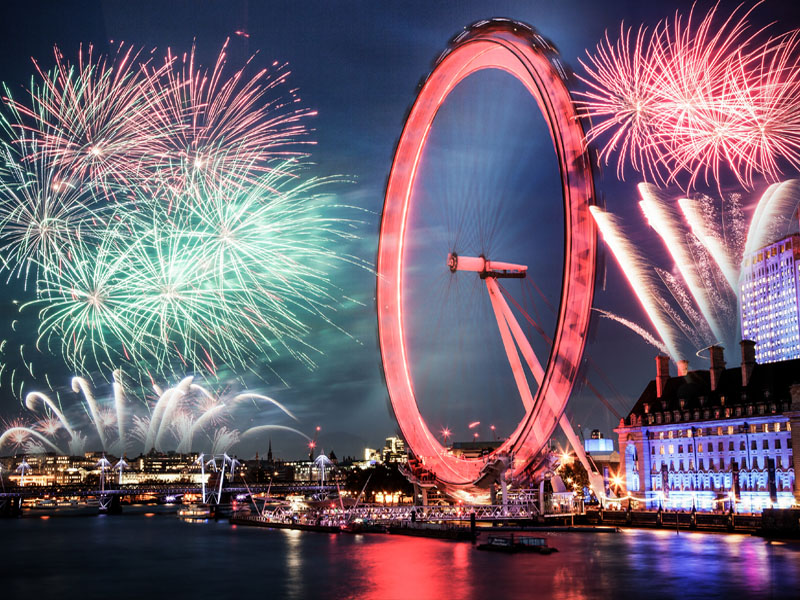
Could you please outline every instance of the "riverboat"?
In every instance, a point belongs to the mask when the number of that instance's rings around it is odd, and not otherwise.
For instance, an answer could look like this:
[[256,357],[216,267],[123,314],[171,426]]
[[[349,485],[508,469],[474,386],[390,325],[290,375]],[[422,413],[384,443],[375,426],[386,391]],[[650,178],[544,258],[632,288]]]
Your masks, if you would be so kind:
[[489,536],[487,542],[477,545],[478,550],[501,552],[507,553],[528,552],[543,554],[550,554],[559,550],[548,545],[546,538],[529,536],[514,536],[513,533],[510,537],[502,536]]

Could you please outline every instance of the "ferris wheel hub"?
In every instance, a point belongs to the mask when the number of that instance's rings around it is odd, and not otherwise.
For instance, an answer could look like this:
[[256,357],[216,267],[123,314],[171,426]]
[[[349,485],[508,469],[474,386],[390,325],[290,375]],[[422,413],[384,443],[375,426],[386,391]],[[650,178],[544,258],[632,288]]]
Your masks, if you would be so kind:
[[454,252],[448,254],[447,264],[451,272],[461,271],[474,272],[479,273],[481,279],[492,278],[525,278],[528,266],[512,263],[487,260],[484,256],[473,257],[467,256],[460,256]]

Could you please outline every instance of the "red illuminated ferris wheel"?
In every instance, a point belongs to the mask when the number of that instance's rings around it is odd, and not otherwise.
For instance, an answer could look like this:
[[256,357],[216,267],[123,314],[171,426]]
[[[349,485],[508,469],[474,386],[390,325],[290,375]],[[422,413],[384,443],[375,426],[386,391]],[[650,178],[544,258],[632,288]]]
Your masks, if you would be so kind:
[[[520,475],[535,463],[556,427],[561,423],[574,445],[574,435],[563,413],[578,373],[589,325],[595,278],[596,230],[588,208],[595,200],[590,158],[584,146],[584,133],[565,81],[566,73],[553,46],[526,24],[496,19],[477,23],[456,37],[423,84],[407,117],[390,172],[382,216],[378,256],[377,305],[380,346],[385,377],[391,403],[404,438],[421,468],[445,491],[475,494],[496,482],[500,472]],[[453,89],[467,77],[482,70],[501,70],[519,81],[536,102],[549,130],[560,172],[565,237],[559,308],[549,356],[539,360],[500,290],[499,280],[526,277],[528,266],[511,262],[505,256],[466,256],[450,251],[433,267],[475,278],[486,288],[502,342],[524,410],[524,416],[509,437],[486,457],[471,459],[455,456],[439,442],[420,412],[413,373],[409,361],[404,300],[410,289],[404,285],[404,259],[415,234],[407,222],[415,198],[411,191],[423,163],[425,146],[440,108]],[[533,392],[525,374],[526,367],[538,385]]]

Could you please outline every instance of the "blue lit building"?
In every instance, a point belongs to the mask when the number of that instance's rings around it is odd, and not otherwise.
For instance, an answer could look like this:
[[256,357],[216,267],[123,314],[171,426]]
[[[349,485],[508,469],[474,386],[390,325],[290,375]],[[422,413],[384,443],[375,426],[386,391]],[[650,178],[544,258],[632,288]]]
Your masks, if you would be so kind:
[[788,507],[800,500],[800,488],[794,474],[800,467],[800,455],[793,454],[793,444],[800,444],[800,359],[756,365],[753,341],[742,341],[742,367],[725,369],[722,347],[712,347],[710,370],[688,372],[688,361],[679,361],[677,377],[669,375],[669,357],[657,356],[656,379],[649,383],[633,408],[617,429],[620,457],[620,473],[624,475],[625,491],[648,508],[715,510],[729,510],[732,503],[738,512],[759,512],[766,507]]
[[740,295],[741,330],[743,338],[756,341],[755,355],[756,362],[765,363],[800,358],[800,320],[799,316],[800,268],[800,235],[794,234],[763,248],[743,259]]

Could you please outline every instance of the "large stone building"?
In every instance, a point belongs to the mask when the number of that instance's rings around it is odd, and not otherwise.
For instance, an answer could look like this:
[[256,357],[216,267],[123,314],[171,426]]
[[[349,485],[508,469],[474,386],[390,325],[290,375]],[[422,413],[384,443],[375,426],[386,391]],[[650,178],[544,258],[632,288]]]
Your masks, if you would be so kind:
[[677,376],[670,376],[668,357],[657,356],[656,378],[649,383],[633,408],[616,430],[626,491],[649,508],[659,507],[707,510],[730,509],[732,501],[739,512],[758,512],[768,506],[787,507],[800,500],[800,487],[794,475],[800,466],[800,457],[792,451],[800,440],[800,359],[756,365],[753,341],[742,341],[742,362],[740,368],[726,369],[722,347],[710,347],[710,370],[688,372],[688,361],[679,361]]

